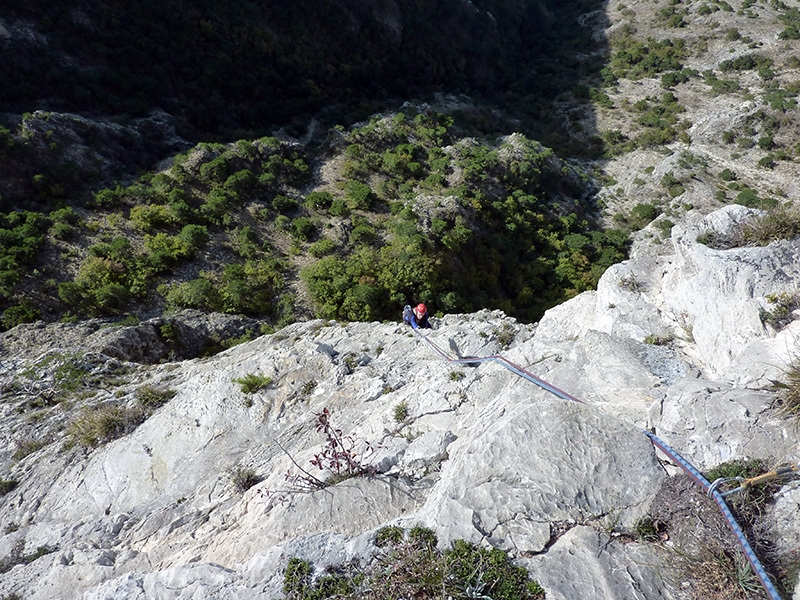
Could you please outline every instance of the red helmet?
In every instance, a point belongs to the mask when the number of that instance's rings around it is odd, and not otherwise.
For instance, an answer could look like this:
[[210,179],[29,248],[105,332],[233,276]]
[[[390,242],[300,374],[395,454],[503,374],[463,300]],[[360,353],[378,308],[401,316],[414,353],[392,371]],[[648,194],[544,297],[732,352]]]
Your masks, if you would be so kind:
[[425,304],[424,303],[420,303],[416,308],[417,312],[421,315],[425,315],[427,312],[427,308]]

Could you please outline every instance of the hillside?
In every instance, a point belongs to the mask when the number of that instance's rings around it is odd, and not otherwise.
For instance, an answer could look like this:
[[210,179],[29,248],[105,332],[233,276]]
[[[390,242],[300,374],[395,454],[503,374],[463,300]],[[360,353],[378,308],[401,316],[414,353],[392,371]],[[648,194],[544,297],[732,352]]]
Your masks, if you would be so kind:
[[[537,45],[535,67],[517,64],[495,90],[528,86],[525,97],[507,92],[514,105],[480,94],[479,87],[433,86],[421,98],[385,102],[384,111],[361,121],[334,124],[318,112],[301,138],[292,137],[286,128],[264,137],[191,143],[176,112],[92,118],[49,111],[7,115],[0,180],[3,200],[12,211],[1,219],[4,239],[0,276],[1,324],[6,329],[22,321],[109,317],[137,320],[184,307],[244,314],[261,319],[265,331],[305,318],[393,319],[402,305],[423,300],[442,313],[497,308],[531,323],[546,309],[595,286],[604,269],[627,256],[629,236],[655,251],[674,223],[693,211],[703,213],[731,202],[771,208],[795,199],[796,101],[795,11],[780,3],[744,3],[740,8],[721,3],[611,6],[607,14],[592,10],[558,19],[551,35],[571,33],[558,44]],[[22,34],[29,13],[7,16],[6,51],[23,60],[15,45],[42,39]],[[48,104],[34,94],[31,107]],[[496,14],[475,9],[475,19]]]
[[[466,364],[448,364],[405,325],[314,320],[295,324],[203,359],[158,361],[168,350],[158,333],[167,326],[187,340],[204,325],[195,313],[128,326],[101,327],[99,323],[21,326],[3,334],[3,486],[0,593],[10,598],[188,598],[201,593],[218,598],[394,597],[467,586],[497,597],[565,599],[577,597],[695,599],[765,597],[715,506],[670,458],[658,453],[644,432],[655,432],[712,480],[721,474],[750,476],[798,461],[795,340],[798,322],[764,327],[762,313],[773,309],[768,299],[800,284],[796,239],[760,248],[712,250],[694,240],[703,232],[728,233],[756,215],[747,208],[729,207],[690,227],[678,226],[660,264],[643,257],[609,268],[597,288],[554,308],[536,325],[524,325],[498,311],[446,315],[428,337],[445,356],[471,358]],[[797,597],[798,481],[784,478],[727,499],[783,597]],[[584,402],[565,401],[486,358],[500,355]],[[793,395],[775,392],[773,381],[784,381]]]
[[[576,2],[525,1],[299,2],[280,14],[269,3],[236,1],[223,8],[174,2],[94,3],[72,0],[56,8],[37,2],[0,10],[0,69],[9,84],[0,107],[0,598],[317,598],[321,597],[658,598],[669,600],[799,597],[798,478],[788,475],[727,500],[777,591],[768,595],[713,503],[649,437],[664,440],[709,478],[751,476],[799,465],[797,312],[800,305],[797,117],[800,10],[779,0]],[[403,304],[426,301],[437,324],[429,340],[450,357],[504,357],[583,402],[563,400],[491,359],[450,364],[398,322]]]

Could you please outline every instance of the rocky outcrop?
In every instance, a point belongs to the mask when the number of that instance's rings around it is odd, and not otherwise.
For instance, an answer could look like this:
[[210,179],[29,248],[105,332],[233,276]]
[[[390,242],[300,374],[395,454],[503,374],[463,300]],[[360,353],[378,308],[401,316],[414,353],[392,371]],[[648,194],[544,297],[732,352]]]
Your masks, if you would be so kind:
[[[767,294],[797,289],[800,279],[794,258],[799,242],[779,242],[766,248],[713,251],[696,243],[697,231],[733,216],[739,209],[731,208],[673,233],[674,254],[638,257],[608,270],[598,288],[549,311],[538,325],[521,325],[498,311],[444,316],[428,335],[454,356],[502,355],[586,403],[565,402],[494,362],[459,365],[445,362],[405,326],[391,323],[300,322],[209,357],[163,363],[146,332],[155,322],[115,332],[114,343],[81,325],[56,327],[99,342],[84,372],[93,379],[73,393],[59,386],[52,371],[64,362],[44,362],[41,353],[3,355],[2,479],[18,483],[1,499],[0,596],[16,593],[26,598],[281,598],[283,569],[293,555],[313,561],[317,568],[370,559],[375,531],[387,524],[433,528],[442,547],[459,538],[505,550],[543,585],[549,598],[685,598],[688,575],[663,576],[676,559],[668,531],[659,543],[635,539],[636,526],[652,512],[660,490],[677,470],[656,452],[643,430],[650,428],[703,470],[734,457],[797,462],[797,429],[774,409],[769,379],[780,378],[794,352],[788,344],[794,325],[777,333],[757,319]],[[144,390],[171,390],[175,394],[128,434],[88,449],[76,444],[73,424],[85,406],[136,407]],[[310,463],[327,448],[317,417],[326,409],[370,474],[315,490],[309,476],[325,476]],[[790,515],[797,509],[797,481],[782,486],[763,523],[783,557],[796,553],[798,535]],[[60,401],[34,404],[32,370],[38,380],[52,378]],[[31,330],[16,328],[0,339],[4,349],[16,346]],[[244,382],[255,377],[262,387],[250,392]],[[252,476],[246,485],[236,479],[246,472]]]
[[209,314],[194,310],[182,310],[172,314],[129,325],[111,322],[89,321],[73,325],[64,323],[38,323],[15,328],[5,333],[0,341],[0,350],[7,358],[22,357],[33,358],[56,350],[94,352],[126,362],[153,364],[167,360],[181,360],[194,358],[218,351],[241,339],[258,337],[260,329],[259,321],[242,316],[217,313]]

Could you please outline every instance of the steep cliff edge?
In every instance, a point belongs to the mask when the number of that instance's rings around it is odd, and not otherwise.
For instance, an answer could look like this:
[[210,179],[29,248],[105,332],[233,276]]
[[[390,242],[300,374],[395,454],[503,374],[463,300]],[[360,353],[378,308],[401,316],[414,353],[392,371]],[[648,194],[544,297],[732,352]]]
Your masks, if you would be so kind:
[[[137,339],[148,325],[91,331],[66,325],[20,326],[2,335],[2,478],[8,492],[1,499],[0,594],[27,598],[190,598],[199,593],[218,598],[274,598],[282,596],[283,572],[290,557],[307,558],[319,568],[373,556],[375,531],[387,524],[430,527],[444,547],[457,538],[506,550],[544,586],[548,598],[684,598],[691,573],[663,574],[679,562],[681,520],[676,516],[659,543],[634,539],[637,525],[663,508],[665,490],[673,489],[676,469],[657,454],[642,428],[651,428],[703,471],[732,458],[763,459],[769,464],[800,461],[797,428],[776,410],[770,382],[781,380],[796,352],[797,321],[777,332],[761,321],[770,295],[798,290],[800,241],[776,242],[764,248],[713,250],[696,242],[697,233],[748,217],[748,209],[729,207],[673,232],[674,253],[633,259],[609,269],[596,292],[587,292],[552,310],[537,325],[522,325],[498,311],[442,317],[429,338],[454,356],[501,355],[586,402],[586,406],[561,400],[494,363],[459,365],[445,363],[406,327],[393,323],[300,322],[210,357],[148,365],[126,361],[119,339]],[[298,492],[312,461],[324,448],[325,438],[315,427],[326,408],[333,426],[352,438],[360,461],[376,472],[307,493]],[[774,545],[773,563],[797,556],[800,533],[794,515],[800,504],[798,481],[788,481],[778,489],[760,525]],[[124,415],[116,433],[88,439],[88,419],[113,405]],[[714,513],[691,488],[682,495],[696,504],[683,522]],[[26,335],[32,352],[27,355],[17,341]],[[46,352],[32,341],[50,335]],[[62,346],[52,342],[57,327]]]

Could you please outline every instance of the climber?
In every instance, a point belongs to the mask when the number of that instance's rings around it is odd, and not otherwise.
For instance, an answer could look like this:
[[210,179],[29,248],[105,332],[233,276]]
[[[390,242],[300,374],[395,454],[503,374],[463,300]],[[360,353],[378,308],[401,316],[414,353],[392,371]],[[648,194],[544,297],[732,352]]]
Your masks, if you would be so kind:
[[403,320],[407,325],[411,325],[414,329],[423,328],[432,328],[428,318],[427,308],[424,303],[419,303],[413,310],[410,305],[405,305],[403,313]]

